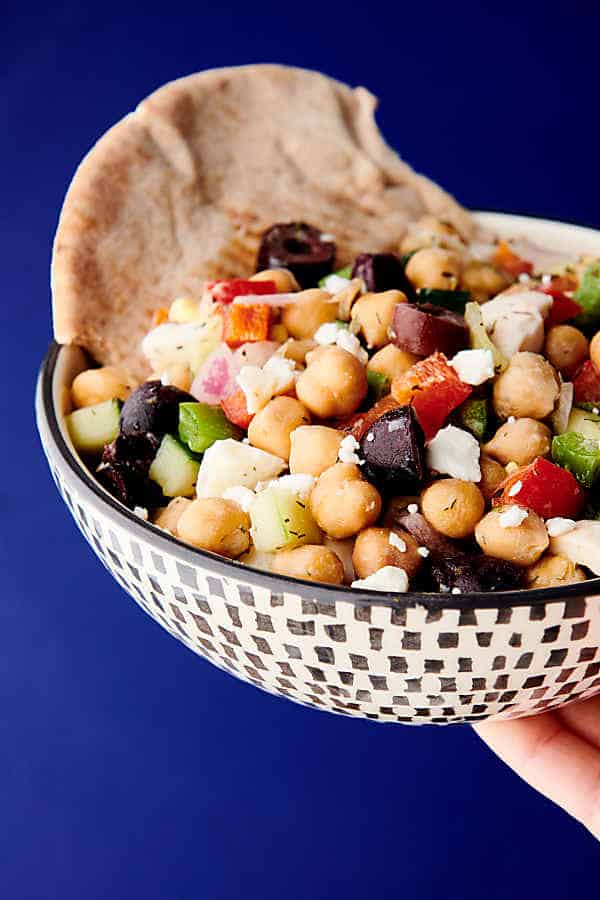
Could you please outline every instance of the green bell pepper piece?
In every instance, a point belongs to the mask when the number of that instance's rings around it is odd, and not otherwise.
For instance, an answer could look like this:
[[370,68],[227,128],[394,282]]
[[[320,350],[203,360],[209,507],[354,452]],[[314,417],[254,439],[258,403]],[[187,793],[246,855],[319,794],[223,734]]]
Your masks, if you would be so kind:
[[568,432],[553,437],[552,448],[552,458],[554,462],[571,472],[584,488],[591,488],[600,471],[600,447],[598,441],[588,438],[578,432]]
[[198,402],[179,403],[179,439],[195,453],[202,453],[218,440],[230,438],[240,440],[243,432],[229,421],[221,408]]
[[466,304],[470,301],[470,295],[469,291],[423,288],[418,291],[417,297],[418,303],[430,303],[434,305],[443,307],[461,315],[464,313]]
[[586,269],[573,299],[582,306],[582,313],[578,316],[577,321],[579,324],[588,325],[600,319],[600,263],[594,263]]
[[367,370],[367,378],[369,393],[368,400],[374,403],[390,392],[390,379],[382,373],[374,371]]
[[471,432],[478,440],[482,440],[487,430],[488,424],[488,405],[486,399],[470,398],[458,408],[458,419],[461,426]]

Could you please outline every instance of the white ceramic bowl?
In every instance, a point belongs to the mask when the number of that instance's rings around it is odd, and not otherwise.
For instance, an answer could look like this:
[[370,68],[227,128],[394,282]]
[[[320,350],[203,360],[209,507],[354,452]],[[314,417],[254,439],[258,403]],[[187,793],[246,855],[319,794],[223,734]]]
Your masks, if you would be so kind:
[[[539,712],[600,691],[600,578],[563,588],[486,594],[447,595],[410,593],[397,595],[320,585],[258,571],[207,552],[196,551],[138,518],[109,495],[82,466],[63,424],[72,378],[87,365],[84,354],[78,349],[53,345],[41,369],[36,401],[38,427],[54,480],[85,538],[112,575],[147,613],[188,647],[225,670],[265,690],[320,709],[382,721],[443,724],[515,717]],[[482,212],[477,217],[498,234],[529,236],[542,246],[600,254],[600,233],[557,222]]]

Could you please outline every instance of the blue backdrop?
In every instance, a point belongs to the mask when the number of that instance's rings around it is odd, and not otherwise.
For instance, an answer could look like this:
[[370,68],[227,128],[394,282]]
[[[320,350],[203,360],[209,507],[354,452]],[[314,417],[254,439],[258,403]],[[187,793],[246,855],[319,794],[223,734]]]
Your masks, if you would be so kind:
[[0,393],[2,431],[0,657],[0,896],[9,900],[140,898],[147,900],[398,897],[455,900],[514,900],[596,894],[598,847],[581,828],[522,784],[484,749],[468,728],[412,729],[351,721],[308,710],[261,693],[212,668],[160,630],[124,595],[87,549],[54,491],[33,430],[32,399],[35,373],[50,338],[48,270],[51,240],[64,190],[79,159],[105,129],[160,83],[199,68],[253,61],[278,61],[313,67],[372,89],[382,100],[380,121],[390,140],[408,160],[449,187],[468,205],[541,214],[599,225],[597,44],[600,22],[597,2],[494,4],[437,3],[393,4],[319,2],[242,4],[58,3],[40,6],[4,0],[0,8],[0,218],[2,375],[6,390]]

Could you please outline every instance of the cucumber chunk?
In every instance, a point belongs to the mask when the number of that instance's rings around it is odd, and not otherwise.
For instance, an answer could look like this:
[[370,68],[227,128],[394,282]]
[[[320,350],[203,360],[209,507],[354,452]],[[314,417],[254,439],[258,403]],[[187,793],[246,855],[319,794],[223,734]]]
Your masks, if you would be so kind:
[[199,467],[199,462],[191,456],[189,451],[172,435],[167,434],[163,438],[149,471],[149,477],[161,487],[166,497],[190,496],[194,494]]
[[571,472],[583,487],[590,489],[600,473],[600,452],[598,441],[586,437],[582,434],[575,432],[569,432],[555,436],[552,443],[552,460],[559,465]]
[[309,509],[307,500],[288,490],[275,487],[270,487],[258,493],[249,510],[252,526],[251,530],[254,546],[260,552],[272,552],[282,549],[291,549],[309,543],[321,543],[321,533]]
[[119,400],[113,399],[104,402],[76,410],[66,417],[67,426],[74,445],[79,452],[94,454],[101,453],[105,445],[111,443],[117,436],[119,432],[119,420],[121,404]]
[[567,427],[567,432],[576,432],[596,441],[600,441],[600,416],[582,409],[574,408],[570,414]]
[[458,408],[458,420],[461,426],[469,431],[479,440],[483,440],[488,424],[488,405],[486,399],[473,398],[469,398]]
[[483,321],[480,305],[475,302],[468,302],[465,306],[464,317],[469,329],[470,339],[470,347],[473,349],[490,349],[493,355],[495,369],[498,374],[508,367],[508,361],[492,341],[487,333]]
[[198,402],[197,403],[187,402],[179,404],[179,439],[195,453],[202,453],[217,441],[229,438],[240,440],[243,432],[228,420],[221,408]]
[[595,263],[586,268],[578,288],[574,295],[574,300],[582,307],[582,311],[577,320],[580,325],[589,325],[595,323],[600,317],[600,264]]

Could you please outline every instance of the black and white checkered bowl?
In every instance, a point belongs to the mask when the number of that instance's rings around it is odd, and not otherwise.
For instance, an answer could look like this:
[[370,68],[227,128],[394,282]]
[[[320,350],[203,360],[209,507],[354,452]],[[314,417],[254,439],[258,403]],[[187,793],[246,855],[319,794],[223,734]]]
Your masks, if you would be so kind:
[[[53,345],[41,369],[36,401],[38,426],[53,478],[84,537],[118,582],[150,616],[188,647],[230,673],[265,690],[323,710],[381,721],[444,724],[525,716],[600,692],[600,578],[565,588],[457,596],[410,593],[395,595],[315,584],[260,571],[187,546],[137,517],[107,494],[82,465],[73,448],[64,425],[71,380],[87,363],[79,349]],[[599,233],[567,225],[498,214],[479,214],[484,223],[502,233],[526,233],[545,245],[574,244],[583,252],[599,252]]]

